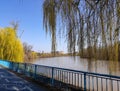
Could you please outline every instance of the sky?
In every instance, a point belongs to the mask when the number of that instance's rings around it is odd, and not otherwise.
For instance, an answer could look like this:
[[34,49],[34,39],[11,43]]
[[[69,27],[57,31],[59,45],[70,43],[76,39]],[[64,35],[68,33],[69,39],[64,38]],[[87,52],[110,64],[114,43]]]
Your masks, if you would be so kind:
[[[50,35],[45,33],[43,26],[43,14],[42,5],[44,0],[0,0],[0,27],[2,27],[2,28],[10,26],[10,24],[12,21],[17,22],[15,21],[19,22],[18,32],[18,36],[21,36],[20,38],[23,44],[23,42],[29,43],[28,44],[33,46],[33,50],[39,52],[43,52],[41,51],[47,52],[51,52],[51,40]],[[57,38],[57,49],[58,51],[62,51],[67,52],[66,44],[64,39]],[[22,36],[20,35],[22,34]],[[23,35],[22,33],[23,32]]]

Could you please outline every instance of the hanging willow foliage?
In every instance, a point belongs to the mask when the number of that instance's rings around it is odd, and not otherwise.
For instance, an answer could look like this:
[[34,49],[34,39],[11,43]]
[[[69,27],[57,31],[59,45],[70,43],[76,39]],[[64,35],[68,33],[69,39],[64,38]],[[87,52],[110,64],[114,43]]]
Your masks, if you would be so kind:
[[50,31],[49,32],[51,33],[52,41],[52,52],[55,53],[56,47],[56,16],[55,5],[55,1],[53,0],[49,0],[47,1],[48,0],[45,1],[43,7],[44,5],[44,24],[46,25],[44,25],[46,29],[46,32]]
[[[90,58],[92,57],[97,58],[101,57],[99,58],[114,60],[116,59],[112,56],[116,55],[117,58],[118,52],[117,53],[115,48],[119,49],[118,48],[113,46],[119,45],[119,40],[120,34],[119,36],[120,24],[120,0],[44,0],[43,8],[44,14],[43,21],[46,32],[50,32],[50,33],[52,37],[52,51],[55,51],[56,47],[56,27],[59,28],[59,25],[58,27],[56,26],[58,22],[61,22],[63,27],[67,28],[59,31],[65,31],[63,35],[66,35],[68,47],[68,51],[74,54],[77,49],[80,53],[80,55],[84,57],[85,56]],[[58,19],[57,16],[60,16]],[[101,54],[100,52],[101,50]]]

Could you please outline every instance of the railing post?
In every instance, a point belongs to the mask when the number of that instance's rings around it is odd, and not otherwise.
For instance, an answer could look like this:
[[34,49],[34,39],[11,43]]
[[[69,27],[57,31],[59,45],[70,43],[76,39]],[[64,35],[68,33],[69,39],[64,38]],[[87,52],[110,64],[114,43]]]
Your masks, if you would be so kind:
[[19,72],[19,63],[17,63],[17,72]]
[[9,62],[10,64],[9,68],[12,70],[12,62]]
[[86,91],[86,73],[84,73],[84,91]]
[[36,80],[36,77],[37,65],[35,65],[34,72],[34,77]]
[[54,67],[52,67],[52,78],[51,85],[54,86]]
[[26,74],[26,63],[24,63],[24,74]]
[[14,68],[13,66],[13,62],[11,62],[12,66],[11,64],[11,70],[15,70],[12,68]]

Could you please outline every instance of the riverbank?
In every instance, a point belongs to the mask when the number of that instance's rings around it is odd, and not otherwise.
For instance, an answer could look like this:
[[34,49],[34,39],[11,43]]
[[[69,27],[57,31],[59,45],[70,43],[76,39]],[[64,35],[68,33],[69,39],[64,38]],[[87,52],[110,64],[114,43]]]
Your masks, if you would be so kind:
[[46,58],[57,57],[70,56],[69,54],[55,54],[57,55],[49,54],[42,54],[37,57],[38,58]]
[[28,59],[24,59],[24,62],[29,62],[37,59],[44,58],[49,58],[58,57],[62,57],[71,56],[67,54],[57,55],[48,54],[46,53],[47,54],[42,54],[35,56],[37,57],[32,57]]

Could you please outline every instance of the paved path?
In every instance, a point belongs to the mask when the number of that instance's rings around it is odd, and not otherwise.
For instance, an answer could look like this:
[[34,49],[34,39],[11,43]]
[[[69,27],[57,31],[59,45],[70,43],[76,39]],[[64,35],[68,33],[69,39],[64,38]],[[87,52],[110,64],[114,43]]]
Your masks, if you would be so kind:
[[0,91],[48,91],[48,90],[42,87],[40,87],[29,82],[21,78],[16,76],[15,74],[8,71],[0,67]]

